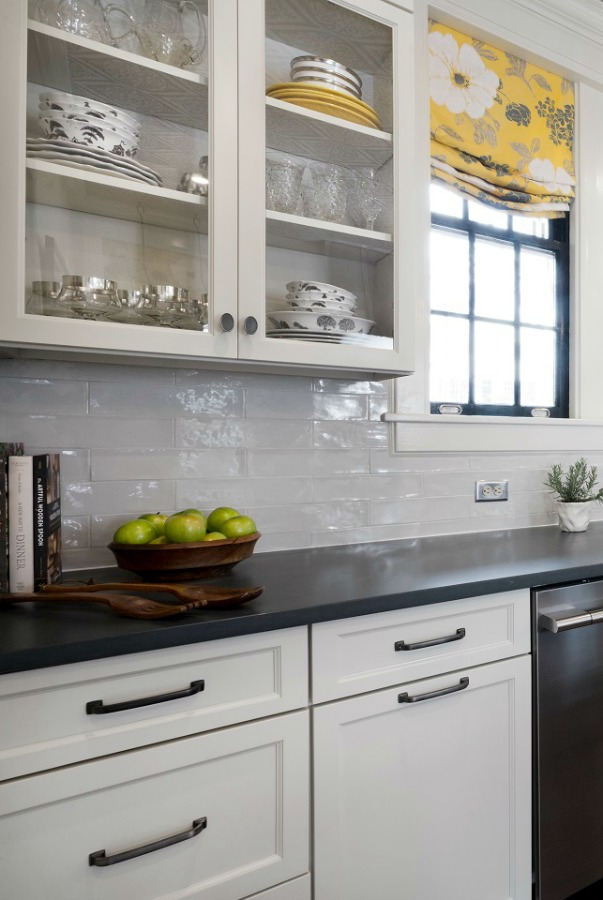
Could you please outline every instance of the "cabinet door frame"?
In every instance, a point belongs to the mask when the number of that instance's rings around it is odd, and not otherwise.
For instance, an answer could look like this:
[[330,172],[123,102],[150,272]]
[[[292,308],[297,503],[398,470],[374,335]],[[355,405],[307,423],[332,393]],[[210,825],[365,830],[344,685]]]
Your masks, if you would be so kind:
[[[392,900],[392,893],[386,893],[387,884],[379,885],[379,847],[371,844],[371,825],[379,816],[378,799],[371,810],[355,809],[355,802],[345,798],[346,764],[342,752],[345,729],[355,723],[371,723],[378,728],[378,717],[391,715],[401,717],[394,724],[401,744],[387,747],[390,765],[397,746],[404,750],[404,716],[415,717],[414,722],[423,725],[442,710],[455,716],[476,692],[507,686],[508,723],[501,725],[508,735],[508,743],[501,756],[501,769],[491,757],[484,758],[484,767],[491,766],[494,779],[506,777],[508,790],[508,821],[498,821],[497,830],[508,835],[509,876],[510,900],[532,900],[531,824],[531,659],[525,655],[383,690],[321,705],[313,708],[314,772],[314,858],[315,900],[357,900],[346,891],[344,874],[366,847],[366,865],[375,860],[374,891],[379,900]],[[402,824],[409,829],[396,840],[396,865],[401,877],[409,868],[405,863],[405,847],[413,860],[413,829],[417,829],[417,840],[434,871],[457,882],[462,869],[450,872],[438,857],[438,840],[441,854],[454,866],[458,858],[472,854],[463,825],[463,810],[460,803],[451,811],[446,807],[449,820],[454,818],[454,827],[448,827],[443,837],[439,819],[433,834],[429,834],[429,808],[417,802]],[[439,747],[433,753],[430,745],[425,747],[423,783],[434,778],[436,783],[431,792],[446,805],[446,786],[455,776],[455,761],[446,759],[446,773],[437,769]],[[457,686],[464,677],[470,678],[468,688],[435,699],[414,703],[399,703],[400,692],[414,696]],[[392,794],[392,782],[381,812],[388,828],[394,827],[402,802]],[[364,795],[373,798],[370,782],[373,770],[377,779],[387,779],[387,769],[378,757],[367,760],[367,779],[363,788]],[[361,832],[353,850],[347,850],[345,836],[345,814],[353,805],[354,821],[350,821],[348,833]],[[434,896],[421,893],[420,871],[416,876],[414,900],[435,900]],[[393,781],[406,775],[401,764],[389,771]],[[481,802],[478,794],[467,798],[467,815],[472,815],[471,807]],[[413,775],[410,771],[407,801],[411,803]],[[479,776],[482,780],[488,775],[485,769]],[[366,840],[358,850],[363,834]],[[401,883],[395,891],[404,891]],[[454,785],[452,795],[460,790]],[[509,765],[505,770],[505,754]]]
[[[265,0],[239,0],[240,132],[241,138],[239,181],[242,186],[239,216],[240,274],[239,286],[240,310],[239,357],[250,360],[272,360],[275,364],[302,365],[310,363],[328,372],[361,370],[407,375],[414,367],[413,325],[415,276],[415,255],[412,251],[415,225],[414,158],[414,138],[403,140],[409,124],[414,122],[414,20],[408,10],[381,0],[329,0],[334,4],[361,14],[365,13],[392,28],[393,48],[393,81],[398,87],[393,94],[393,168],[394,202],[393,232],[395,249],[393,288],[393,349],[389,349],[300,342],[266,337],[265,316],[266,285],[265,194],[266,75],[265,68]],[[249,315],[257,320],[258,331],[250,335],[245,333],[244,322]],[[342,126],[342,141],[347,131]]]
[[[237,315],[237,268],[236,264],[237,186],[233,175],[238,165],[236,35],[237,31],[237,0],[207,0],[209,11],[208,57],[210,66],[208,128],[211,187],[208,200],[208,252],[210,329],[206,332],[99,322],[27,314],[25,308],[29,285],[25,282],[26,188],[26,122],[28,63],[28,30],[27,3],[22,0],[8,0],[3,8],[2,53],[0,60],[0,105],[7,123],[0,152],[0,195],[3,199],[0,221],[0,262],[3,284],[3,300],[0,306],[0,346],[32,350],[119,354],[134,358],[159,360],[235,359],[238,350],[236,329],[224,332],[220,324],[222,314]],[[102,188],[103,177],[93,174],[86,178],[76,172],[82,191],[97,180]],[[137,57],[110,47],[108,57],[136,63]],[[85,46],[87,42],[67,34],[64,44]],[[140,76],[155,65],[141,56]],[[165,74],[173,67],[157,64],[157,69]],[[47,26],[39,25],[39,31],[61,33]],[[172,205],[179,202],[174,191],[169,191]],[[183,201],[183,213],[192,205]],[[177,90],[178,80],[176,75],[173,88]],[[191,159],[191,168],[199,161]],[[191,207],[191,222],[195,214]]]

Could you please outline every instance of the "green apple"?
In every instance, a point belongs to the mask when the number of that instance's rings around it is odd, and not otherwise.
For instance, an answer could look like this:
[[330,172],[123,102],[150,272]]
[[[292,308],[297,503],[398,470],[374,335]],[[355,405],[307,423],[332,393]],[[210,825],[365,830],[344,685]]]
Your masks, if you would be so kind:
[[182,511],[171,516],[165,521],[164,531],[166,539],[168,543],[180,543],[199,542],[204,539],[206,532],[206,521],[205,517]]
[[224,522],[231,518],[240,516],[241,515],[239,511],[233,508],[223,506],[215,509],[210,513],[207,519],[208,531],[221,531],[221,527]]
[[159,512],[155,513],[150,513],[142,515],[138,518],[151,522],[154,526],[158,534],[159,535],[163,535],[165,522],[167,520],[168,516]]
[[226,536],[222,533],[214,531],[207,533],[203,539],[205,541],[227,540]]
[[221,528],[222,533],[228,538],[234,538],[254,534],[257,530],[256,524],[253,519],[248,516],[242,515],[227,519],[222,525]]
[[154,525],[150,522],[141,518],[123,523],[116,531],[113,537],[114,543],[132,544],[137,545],[150,543],[154,539],[158,537],[157,531]]

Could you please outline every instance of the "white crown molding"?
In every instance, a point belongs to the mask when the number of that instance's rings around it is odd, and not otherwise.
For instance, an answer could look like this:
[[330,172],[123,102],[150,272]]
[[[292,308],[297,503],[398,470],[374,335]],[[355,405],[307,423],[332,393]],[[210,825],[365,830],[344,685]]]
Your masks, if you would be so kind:
[[436,18],[440,15],[452,26],[471,27],[473,36],[485,38],[496,36],[505,48],[527,53],[536,62],[554,64],[567,76],[576,80],[581,78],[595,85],[603,85],[603,2],[599,0],[430,0],[418,0],[418,7]]

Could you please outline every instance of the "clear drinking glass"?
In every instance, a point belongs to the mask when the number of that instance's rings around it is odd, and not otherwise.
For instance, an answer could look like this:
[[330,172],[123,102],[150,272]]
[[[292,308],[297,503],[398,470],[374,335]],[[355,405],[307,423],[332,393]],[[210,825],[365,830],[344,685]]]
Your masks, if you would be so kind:
[[380,188],[379,181],[373,169],[356,177],[354,184],[350,191],[348,199],[348,213],[355,226],[369,230],[373,230],[378,217],[384,208],[384,204],[379,195]]
[[325,169],[312,169],[312,180],[313,188],[307,192],[307,213],[310,217],[332,222],[343,222],[345,217],[349,180],[348,174],[341,167],[334,165],[329,165]]
[[269,158],[266,162],[266,204],[267,208],[275,211],[293,214],[297,212],[300,200],[302,179],[305,167],[288,158]]

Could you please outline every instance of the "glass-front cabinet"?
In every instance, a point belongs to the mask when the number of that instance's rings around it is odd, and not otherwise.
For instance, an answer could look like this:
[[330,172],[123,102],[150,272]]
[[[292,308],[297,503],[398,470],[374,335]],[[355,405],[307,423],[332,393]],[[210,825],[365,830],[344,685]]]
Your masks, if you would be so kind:
[[412,18],[408,10],[381,0],[125,0],[8,0],[4,12],[0,90],[6,125],[2,142],[0,244],[4,289],[0,305],[0,343],[8,352],[54,350],[170,360],[245,362],[248,367],[305,367],[315,372],[404,373],[412,370],[413,251],[413,75]]

